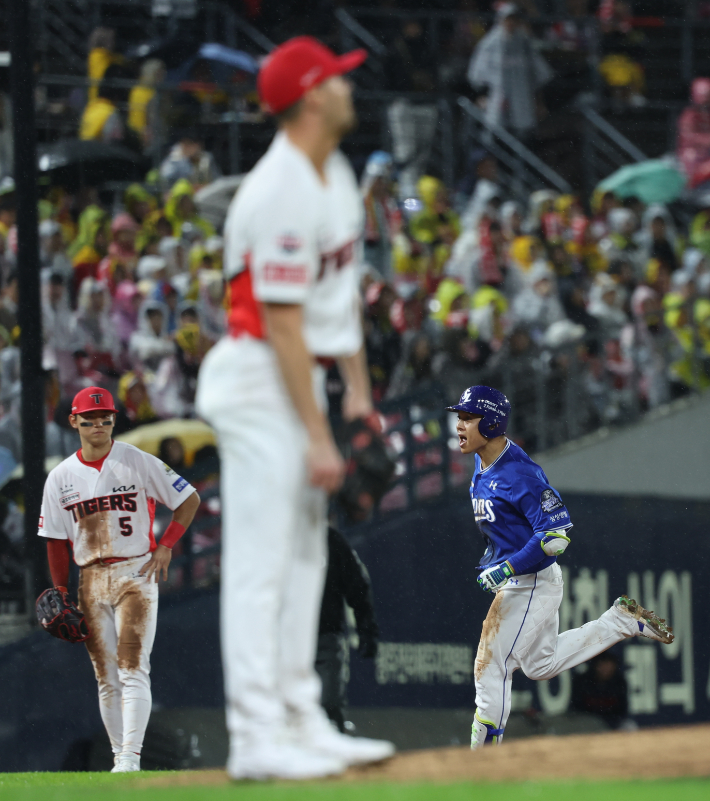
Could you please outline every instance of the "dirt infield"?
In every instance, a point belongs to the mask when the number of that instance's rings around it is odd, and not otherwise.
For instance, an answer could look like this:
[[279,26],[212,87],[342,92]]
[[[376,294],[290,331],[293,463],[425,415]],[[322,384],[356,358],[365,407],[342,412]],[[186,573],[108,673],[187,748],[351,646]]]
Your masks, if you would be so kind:
[[710,724],[697,726],[651,729],[636,732],[612,733],[558,737],[546,736],[516,740],[509,743],[475,752],[459,747],[404,753],[382,765],[349,770],[342,781],[374,780],[398,782],[411,781],[432,781],[501,780],[512,781],[562,779],[609,779],[703,777],[710,776]]
[[[328,782],[390,782],[394,783],[426,781],[442,783],[469,781],[515,781],[561,779],[636,779],[702,777],[710,777],[710,724],[692,726],[649,729],[636,732],[612,733],[558,737],[549,736],[521,739],[473,753],[467,748],[461,747],[405,752],[380,765],[350,769],[343,776]],[[141,786],[201,785],[218,785],[228,783],[225,771],[208,770],[138,781]]]

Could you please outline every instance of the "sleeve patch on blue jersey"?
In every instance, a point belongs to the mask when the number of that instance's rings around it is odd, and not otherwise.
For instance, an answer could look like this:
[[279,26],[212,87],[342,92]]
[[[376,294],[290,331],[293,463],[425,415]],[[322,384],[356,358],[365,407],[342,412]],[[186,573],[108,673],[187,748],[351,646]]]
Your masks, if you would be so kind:
[[562,502],[552,489],[547,489],[542,492],[540,500],[541,509],[544,513],[548,514],[555,510],[564,507]]
[[188,481],[183,478],[178,476],[177,480],[172,485],[176,490],[178,492],[182,492],[185,487],[188,486]]

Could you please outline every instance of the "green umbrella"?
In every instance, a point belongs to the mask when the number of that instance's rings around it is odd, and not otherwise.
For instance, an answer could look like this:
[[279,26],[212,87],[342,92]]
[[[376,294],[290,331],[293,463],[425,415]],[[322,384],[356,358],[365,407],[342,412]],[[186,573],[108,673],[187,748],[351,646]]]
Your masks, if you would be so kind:
[[604,180],[598,186],[598,190],[605,192],[610,191],[622,199],[634,196],[646,204],[655,203],[668,203],[677,199],[682,193],[686,186],[687,180],[685,175],[670,161],[659,159],[653,159],[622,167]]

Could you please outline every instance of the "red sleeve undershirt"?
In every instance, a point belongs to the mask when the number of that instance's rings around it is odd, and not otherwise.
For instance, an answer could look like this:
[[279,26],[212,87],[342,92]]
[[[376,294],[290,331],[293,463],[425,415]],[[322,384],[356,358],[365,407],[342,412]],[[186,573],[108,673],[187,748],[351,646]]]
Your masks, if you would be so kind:
[[[52,580],[55,587],[67,587],[69,579],[70,559],[69,540],[53,539],[47,539],[47,551],[49,567]],[[79,449],[76,454],[79,460],[85,465],[100,471],[103,464],[108,454],[98,460],[89,462],[84,459],[82,455],[81,449]]]
[[69,578],[70,558],[69,545],[68,540],[54,539],[47,539],[47,552],[50,572],[54,587],[67,587]]

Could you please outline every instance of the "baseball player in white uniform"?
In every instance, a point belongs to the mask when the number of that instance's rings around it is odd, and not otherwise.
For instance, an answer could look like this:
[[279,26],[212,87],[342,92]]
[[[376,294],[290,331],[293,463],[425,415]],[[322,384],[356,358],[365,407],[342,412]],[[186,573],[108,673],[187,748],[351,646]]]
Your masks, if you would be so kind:
[[511,406],[506,396],[496,389],[481,385],[466,388],[457,404],[446,409],[458,413],[457,431],[461,453],[475,453],[475,469],[470,488],[475,523],[487,547],[479,565],[478,584],[495,596],[485,620],[475,662],[476,710],[472,726],[471,749],[476,749],[487,743],[501,744],[511,707],[512,674],[519,668],[532,680],[545,680],[578,665],[628,637],[642,636],[668,644],[675,638],[666,622],[623,595],[598,619],[559,634],[559,610],[563,594],[563,579],[556,559],[570,546],[571,518],[557,491],[550,485],[544,472],[522,449],[505,437]]
[[277,48],[263,64],[257,83],[264,107],[278,118],[279,129],[269,149],[245,179],[231,205],[225,226],[225,268],[230,294],[229,333],[207,354],[198,380],[197,410],[216,430],[219,442],[223,508],[221,626],[230,750],[227,768],[232,778],[306,778],[341,772],[349,764],[383,759],[394,753],[392,743],[345,736],[330,725],[319,703],[320,682],[314,669],[319,608],[326,564],[326,496],[339,488],[345,471],[326,417],[323,359],[336,360],[346,384],[343,413],[348,420],[373,413],[364,353],[357,271],[362,259],[363,207],[353,170],[336,146],[355,121],[350,84],[341,76],[365,61],[364,50],[338,57],[311,37],[298,37]]
[[[73,400],[70,424],[79,431],[82,448],[51,471],[45,485],[38,535],[46,538],[53,585],[64,591],[68,583],[70,548],[80,569],[78,600],[92,633],[86,644],[98,682],[100,711],[114,754],[114,772],[140,771],[140,753],[151,709],[150,656],[156,630],[159,576],[166,580],[172,548],[190,524],[200,503],[194,487],[155,457],[127,444],[111,440],[116,412],[110,392],[96,386],[80,391]],[[156,501],[173,509],[173,518],[157,546],[153,533]]]

